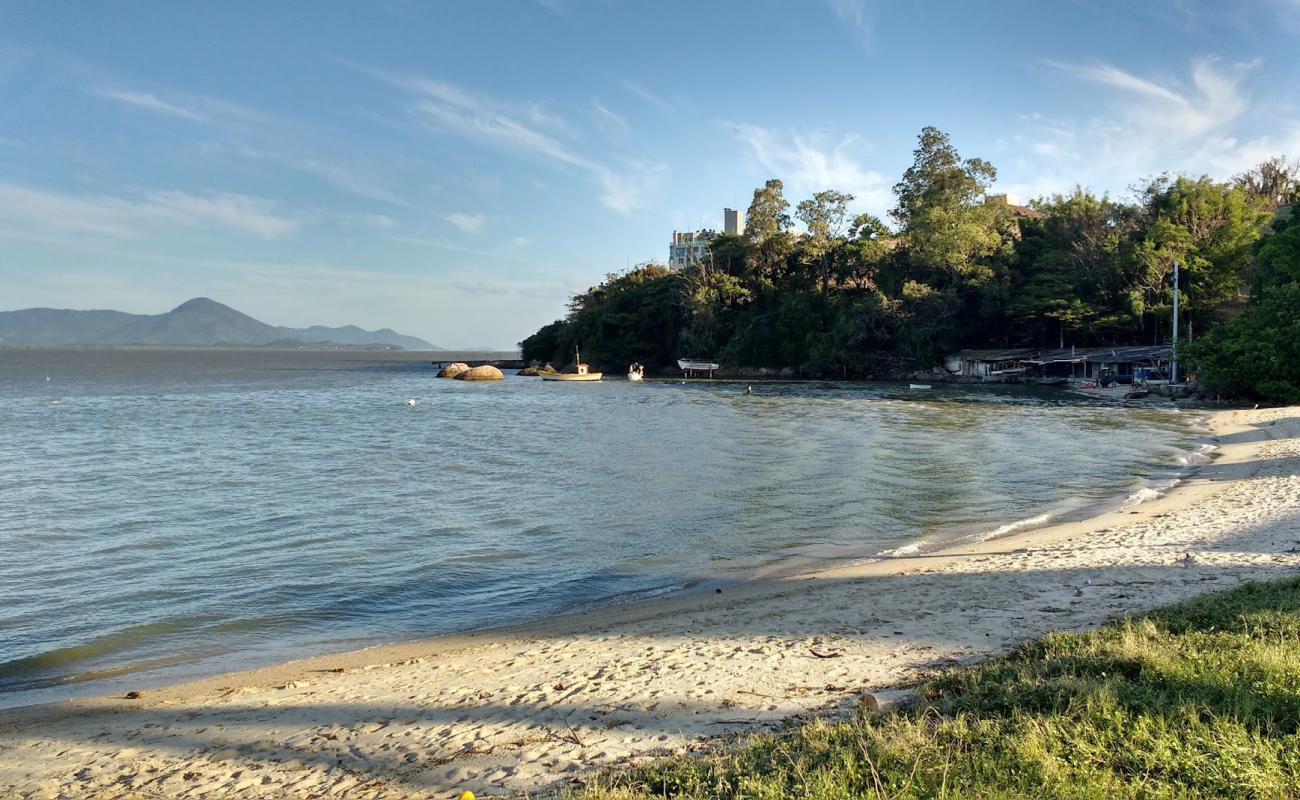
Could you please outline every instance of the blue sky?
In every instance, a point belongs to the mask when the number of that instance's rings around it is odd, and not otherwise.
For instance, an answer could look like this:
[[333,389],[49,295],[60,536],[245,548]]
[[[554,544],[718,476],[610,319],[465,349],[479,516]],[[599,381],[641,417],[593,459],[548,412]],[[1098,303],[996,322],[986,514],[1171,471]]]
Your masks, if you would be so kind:
[[645,3],[615,0],[482,0],[478,2],[0,2],[0,309],[45,306],[161,312],[192,296],[208,295],[273,324],[389,326],[448,347],[509,346],[562,313],[568,296],[637,261],[663,258],[672,230],[720,226],[722,207],[744,208],[763,179],[781,177],[793,202],[825,187],[852,192],[857,208],[883,215],[923,125],[947,130],[964,155],[988,158],[999,170],[998,188],[1026,198],[1082,185],[1123,196],[1135,181],[1164,169],[1228,177],[1275,153],[1300,156],[1300,0],[1221,2],[890,3],[855,0]]

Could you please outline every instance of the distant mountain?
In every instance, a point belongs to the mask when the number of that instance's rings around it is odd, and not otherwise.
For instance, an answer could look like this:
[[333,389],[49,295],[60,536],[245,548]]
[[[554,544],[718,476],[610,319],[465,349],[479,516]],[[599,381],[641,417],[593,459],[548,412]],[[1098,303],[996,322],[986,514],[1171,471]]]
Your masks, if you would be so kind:
[[316,326],[300,329],[268,325],[225,305],[207,298],[194,298],[164,314],[140,315],[108,310],[78,310],[35,308],[0,313],[0,342],[11,344],[37,344],[58,345],[77,344],[223,345],[252,346],[273,344],[330,344],[356,346],[394,346],[412,350],[440,350],[423,339],[399,334],[387,328],[376,331],[367,331],[352,325],[335,328]]

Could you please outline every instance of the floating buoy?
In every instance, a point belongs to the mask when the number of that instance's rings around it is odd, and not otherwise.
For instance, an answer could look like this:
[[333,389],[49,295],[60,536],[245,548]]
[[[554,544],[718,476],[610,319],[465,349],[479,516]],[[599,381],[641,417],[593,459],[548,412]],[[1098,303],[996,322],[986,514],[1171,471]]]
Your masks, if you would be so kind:
[[408,406],[413,407],[417,406],[417,401],[414,399],[408,399],[406,402]]
[[475,800],[475,796],[472,791],[466,790],[459,795],[458,800]]

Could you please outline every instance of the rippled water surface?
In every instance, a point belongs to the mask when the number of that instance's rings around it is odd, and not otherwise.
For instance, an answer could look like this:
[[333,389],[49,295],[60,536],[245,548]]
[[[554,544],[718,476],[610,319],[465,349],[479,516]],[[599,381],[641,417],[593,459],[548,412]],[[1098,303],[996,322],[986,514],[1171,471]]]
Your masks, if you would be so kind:
[[567,385],[513,377],[495,384],[437,380],[424,355],[336,352],[0,350],[0,706],[105,691],[378,642],[503,624],[659,592],[1004,531],[1014,521],[1082,513],[1168,479],[1202,435],[1193,414],[1086,404],[1063,392],[947,386],[921,392],[890,384],[760,384],[749,397],[738,384],[626,383]]

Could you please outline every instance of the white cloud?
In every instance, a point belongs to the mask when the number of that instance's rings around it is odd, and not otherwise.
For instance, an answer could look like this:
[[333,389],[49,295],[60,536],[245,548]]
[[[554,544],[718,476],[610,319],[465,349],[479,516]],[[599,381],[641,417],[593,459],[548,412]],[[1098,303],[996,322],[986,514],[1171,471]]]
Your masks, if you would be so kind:
[[96,89],[91,93],[99,97],[126,105],[184,119],[195,122],[202,122],[208,119],[207,115],[164,101],[150,93],[124,90]]
[[629,213],[641,207],[644,197],[662,184],[668,173],[668,168],[660,164],[633,164],[626,170],[618,172],[599,167],[596,172],[598,180],[603,190],[600,199],[605,206],[621,213]]
[[892,203],[891,184],[882,174],[864,167],[857,154],[865,147],[858,137],[846,134],[834,145],[823,144],[823,136],[793,132],[784,132],[752,125],[734,125],[736,138],[749,146],[761,166],[773,177],[780,178],[787,188],[787,194],[793,200],[824,190],[833,189],[854,195],[853,208],[882,216]]
[[665,113],[673,113],[674,111],[672,104],[645,87],[628,79],[623,79],[620,84],[629,92],[654,106]]
[[607,139],[614,141],[621,141],[629,135],[631,130],[629,123],[620,115],[606,107],[597,98],[592,98],[591,103],[596,113],[596,123],[597,127]]
[[1238,64],[1225,67],[1218,59],[1204,58],[1193,61],[1190,86],[1181,86],[1173,82],[1166,84],[1142,78],[1108,64],[1090,66],[1052,65],[1077,77],[1119,90],[1120,96],[1126,100],[1123,111],[1129,122],[1141,131],[1159,135],[1181,141],[1194,138],[1230,124],[1241,117],[1248,108],[1247,99],[1239,84],[1255,64]]
[[588,154],[567,141],[576,135],[567,121],[537,104],[520,105],[480,95],[442,81],[401,76],[353,65],[369,75],[417,94],[422,98],[413,104],[412,110],[431,129],[453,134],[478,144],[524,155],[535,156],[587,172],[601,186],[600,203],[616,211],[626,214],[641,207],[644,196],[658,186],[667,172],[667,166],[633,163],[613,166]]
[[868,14],[865,0],[826,0],[827,4],[835,15],[859,40],[864,47],[870,47],[873,30],[873,23]]
[[1273,98],[1253,102],[1247,79],[1257,71],[1258,62],[1232,64],[1208,57],[1192,60],[1185,79],[1142,77],[1110,64],[1087,66],[1051,65],[1071,75],[1111,89],[1094,108],[1083,108],[1079,119],[1053,119],[1037,113],[1021,115],[1017,133],[1011,146],[1017,149],[998,189],[1015,191],[1025,197],[1071,190],[1075,184],[1121,196],[1153,174],[1169,171],[1227,179],[1272,156],[1300,153],[1300,122],[1289,107]]
[[481,214],[467,214],[458,212],[450,214],[445,217],[446,221],[459,228],[463,232],[469,234],[476,234],[481,231],[487,219]]
[[561,0],[533,0],[539,5],[551,12],[563,16],[567,16],[568,10],[566,3]]
[[201,147],[204,151],[224,158],[232,155],[256,162],[262,162],[310,176],[337,189],[360,197],[410,209],[419,208],[388,187],[364,170],[355,169],[324,157],[314,157],[303,152],[288,152],[271,149],[261,149],[245,145],[227,146],[216,143],[206,143]]
[[386,230],[398,227],[397,221],[387,215],[374,213],[343,213],[334,215],[334,217],[347,225],[365,227]]
[[222,228],[265,240],[278,239],[297,231],[302,221],[280,215],[273,201],[241,194],[219,193],[203,196],[177,191],[154,191],[140,200],[98,195],[73,195],[28,188],[16,184],[0,183],[0,223],[18,230],[68,236],[88,236],[115,239],[143,239],[159,235],[171,227]]
[[149,194],[149,202],[155,207],[173,212],[172,217],[182,224],[197,226],[214,224],[266,240],[278,239],[294,232],[301,226],[300,221],[275,215],[275,202],[266,199],[231,193],[222,193],[204,197],[177,191],[166,191]]
[[1275,156],[1295,157],[1300,154],[1300,122],[1292,122],[1286,130],[1278,134],[1261,136],[1243,140],[1230,135],[1209,137],[1192,156],[1193,160],[1204,165],[1207,172],[1218,177],[1226,177],[1240,174]]

